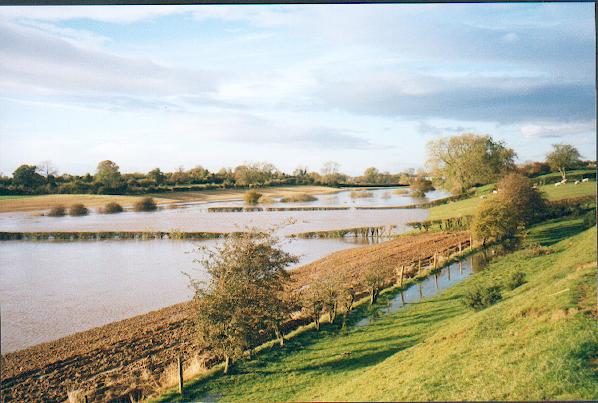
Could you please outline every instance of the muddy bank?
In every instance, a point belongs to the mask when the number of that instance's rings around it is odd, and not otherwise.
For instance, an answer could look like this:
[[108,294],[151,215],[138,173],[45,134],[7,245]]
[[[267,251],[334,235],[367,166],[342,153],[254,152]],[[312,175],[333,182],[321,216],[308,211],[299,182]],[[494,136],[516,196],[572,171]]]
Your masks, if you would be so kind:
[[[130,391],[143,390],[146,396],[162,385],[164,373],[176,360],[179,355],[189,362],[198,351],[193,330],[193,308],[191,303],[181,303],[149,313],[86,331],[2,356],[2,379],[1,392],[3,401],[65,401],[68,392],[79,391],[86,394],[94,401],[104,401],[127,395]],[[402,237],[384,243],[338,252],[291,271],[296,288],[308,283],[318,277],[333,274],[344,282],[355,286],[359,295],[364,271],[373,266],[378,267],[392,279],[396,267],[401,264],[410,264],[417,259],[426,259],[436,252],[443,251],[469,239],[468,232],[432,233]],[[288,325],[296,326],[302,321]]]

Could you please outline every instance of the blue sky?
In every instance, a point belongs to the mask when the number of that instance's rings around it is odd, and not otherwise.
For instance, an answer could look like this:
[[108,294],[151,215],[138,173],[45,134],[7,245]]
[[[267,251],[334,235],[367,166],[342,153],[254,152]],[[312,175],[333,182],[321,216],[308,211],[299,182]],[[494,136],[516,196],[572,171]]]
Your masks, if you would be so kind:
[[0,7],[0,172],[10,175],[19,164],[52,160],[61,172],[82,173],[93,172],[98,161],[108,158],[118,163],[123,171],[147,171],[157,166],[165,170],[201,165],[212,170],[252,161],[269,161],[285,172],[304,164],[317,171],[325,161],[338,161],[343,171],[356,176],[369,166],[393,172],[425,164],[425,145],[430,139],[467,132],[488,133],[515,148],[521,161],[543,159],[551,144],[562,142],[576,145],[585,158],[595,158],[595,111],[594,8],[592,3],[571,4],[223,6],[46,7]]

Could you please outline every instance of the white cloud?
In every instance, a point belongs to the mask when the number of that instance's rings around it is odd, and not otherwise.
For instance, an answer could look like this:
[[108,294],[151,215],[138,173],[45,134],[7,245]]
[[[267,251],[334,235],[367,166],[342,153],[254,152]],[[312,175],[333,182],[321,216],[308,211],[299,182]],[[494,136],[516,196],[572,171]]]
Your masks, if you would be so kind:
[[561,138],[569,136],[573,136],[583,134],[595,134],[595,121],[581,121],[579,122],[570,122],[566,123],[552,122],[528,124],[521,126],[520,130],[523,135],[530,138]]

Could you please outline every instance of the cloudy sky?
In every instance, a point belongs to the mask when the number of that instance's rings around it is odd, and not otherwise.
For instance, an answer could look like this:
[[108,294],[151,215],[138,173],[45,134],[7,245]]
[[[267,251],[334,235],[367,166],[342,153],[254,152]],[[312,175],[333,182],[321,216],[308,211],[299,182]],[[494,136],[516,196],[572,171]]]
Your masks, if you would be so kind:
[[465,132],[489,133],[517,150],[520,161],[542,159],[552,143],[564,142],[576,145],[585,158],[595,158],[595,118],[594,4],[574,4],[230,6],[40,7],[0,7],[0,173],[9,174],[20,164],[52,160],[61,172],[83,173],[94,170],[98,160],[114,159],[124,171],[147,171],[157,165],[164,170],[201,165],[213,170],[250,161],[269,161],[287,172],[302,164],[317,170],[325,161],[334,160],[349,174],[359,174],[369,165],[393,172],[423,165],[427,140]]

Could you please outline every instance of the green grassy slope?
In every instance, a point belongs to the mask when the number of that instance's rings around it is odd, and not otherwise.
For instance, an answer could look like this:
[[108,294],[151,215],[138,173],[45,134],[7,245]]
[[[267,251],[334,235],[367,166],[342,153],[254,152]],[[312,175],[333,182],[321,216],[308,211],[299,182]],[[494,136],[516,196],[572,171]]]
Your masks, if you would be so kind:
[[[577,185],[573,183],[567,184],[561,186],[547,185],[538,187],[546,196],[548,200],[557,200],[587,196],[596,195],[596,182],[590,180],[589,182],[581,183]],[[471,198],[433,207],[430,210],[429,220],[433,220],[474,214],[477,207],[481,201],[479,194],[488,192],[480,192]]]
[[[528,251],[520,251],[499,259],[487,268],[430,300],[385,316],[366,327],[352,328],[344,335],[336,327],[324,326],[321,332],[307,331],[291,339],[283,350],[275,347],[239,364],[235,374],[227,376],[212,375],[186,385],[185,397],[174,394],[162,396],[163,400],[283,401],[452,400],[589,399],[598,397],[598,385],[596,367],[598,339],[594,331],[596,321],[589,316],[596,299],[594,282],[596,271],[596,254],[596,227],[552,245],[550,254],[534,256]],[[481,312],[472,312],[459,302],[467,289],[477,284],[501,284],[515,271],[525,271],[528,283],[512,291],[503,291],[503,301]],[[535,233],[543,233],[539,226]]]

